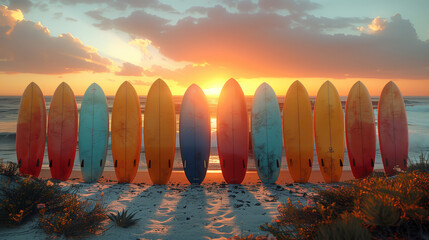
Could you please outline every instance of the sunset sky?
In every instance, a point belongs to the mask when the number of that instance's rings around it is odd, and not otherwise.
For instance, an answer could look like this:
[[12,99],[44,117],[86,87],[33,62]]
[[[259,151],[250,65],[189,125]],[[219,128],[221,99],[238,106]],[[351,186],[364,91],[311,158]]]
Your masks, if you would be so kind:
[[0,95],[20,95],[32,80],[38,84],[45,95],[52,95],[56,87],[63,81],[67,82],[77,95],[82,95],[92,82],[97,82],[108,95],[114,95],[120,84],[127,79],[134,85],[139,95],[146,95],[152,82],[159,78],[165,79],[174,95],[181,95],[191,83],[197,83],[209,95],[217,95],[226,81],[232,77],[238,80],[246,95],[252,95],[261,82],[268,82],[279,95],[284,95],[293,81],[300,80],[313,97],[324,81],[331,80],[344,97],[356,81],[361,80],[373,96],[378,96],[383,86],[390,80],[394,80],[404,95],[429,96],[429,0],[404,1],[400,0],[367,0],[355,1],[333,0],[314,1],[308,0],[225,0],[221,1],[199,0],[48,0],[0,0]]

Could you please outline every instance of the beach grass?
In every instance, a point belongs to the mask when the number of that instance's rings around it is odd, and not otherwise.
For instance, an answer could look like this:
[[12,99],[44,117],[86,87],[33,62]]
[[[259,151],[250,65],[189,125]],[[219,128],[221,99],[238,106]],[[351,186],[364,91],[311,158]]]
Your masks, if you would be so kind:
[[410,163],[407,169],[408,172],[418,171],[422,172],[429,173],[429,153],[425,154],[426,153],[421,153],[417,159],[410,159]]
[[112,213],[107,215],[110,220],[115,223],[115,225],[123,228],[127,228],[133,226],[141,219],[135,218],[135,216],[137,212],[128,213],[128,210],[123,209],[122,211],[117,211],[116,213]]
[[77,191],[77,187],[63,187],[58,184],[51,181],[28,177],[21,177],[17,171],[17,164],[13,163],[8,163],[0,165],[0,173],[6,173],[2,178],[3,183],[0,188],[0,227],[16,227],[35,217],[39,220],[38,226],[42,228],[48,235],[53,236],[63,235],[67,237],[86,236],[89,234],[93,234],[102,229],[101,222],[107,219],[106,210],[99,201],[95,202],[85,201],[80,200]]
[[305,207],[302,203],[294,204],[290,201],[280,204],[278,208],[279,215],[274,223],[267,223],[260,226],[261,230],[269,232],[278,239],[336,239],[335,236],[346,236],[350,239],[369,239],[373,238],[380,239],[425,239],[429,237],[429,174],[418,171],[401,173],[393,177],[379,176],[371,176],[364,179],[351,181],[342,186],[321,190],[314,196],[308,199]]

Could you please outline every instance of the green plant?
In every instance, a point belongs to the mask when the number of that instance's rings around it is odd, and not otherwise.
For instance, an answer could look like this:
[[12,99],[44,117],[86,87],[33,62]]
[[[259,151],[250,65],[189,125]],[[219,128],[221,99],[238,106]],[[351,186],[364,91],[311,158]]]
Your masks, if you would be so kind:
[[323,240],[327,239],[334,240],[341,240],[345,239],[350,240],[366,240],[371,239],[371,233],[364,227],[359,219],[350,215],[345,215],[344,217],[340,218],[333,222],[328,224],[324,224],[320,226],[317,232],[315,239],[318,240]]
[[16,163],[10,162],[5,163],[1,162],[0,163],[0,175],[8,176],[9,177],[15,177],[19,174],[18,172],[20,165]]
[[362,213],[361,217],[366,224],[373,226],[396,226],[400,225],[402,212],[400,208],[396,207],[393,203],[388,200],[379,197],[373,196],[369,196],[361,203],[360,210]]
[[120,227],[127,228],[136,224],[140,219],[138,219],[134,218],[137,212],[135,212],[128,214],[128,210],[123,209],[121,212],[117,211],[116,213],[112,213],[107,215],[109,219],[111,219],[116,225]]
[[62,198],[61,202],[53,206],[47,208],[40,211],[40,218],[39,225],[44,231],[50,235],[63,235],[67,237],[77,237],[86,236],[93,234],[102,229],[101,222],[106,219],[106,214],[105,209],[98,201],[95,205],[88,201],[80,201],[76,194],[65,194]]
[[318,194],[312,197],[313,201],[318,205],[320,205],[326,208],[330,208],[332,211],[332,218],[334,219],[343,214],[344,213],[349,213],[353,211],[356,201],[359,198],[358,191],[350,185],[346,185],[344,186],[336,187],[319,191]]
[[48,181],[37,179],[33,179],[32,178],[21,180],[16,182],[17,186],[13,188],[8,185],[3,185],[0,189],[1,200],[0,203],[0,212],[2,216],[2,224],[11,226],[19,224],[24,221],[37,212],[37,205],[41,203],[48,205],[52,205],[61,198],[62,191],[60,187]]
[[337,236],[347,236],[340,239],[368,239],[368,231],[374,239],[424,239],[429,238],[429,174],[419,171],[400,173],[393,177],[388,177],[384,175],[373,175],[363,179],[351,181],[346,185],[319,191],[317,196],[312,197],[315,206],[305,207],[299,203],[294,205],[289,201],[280,205],[278,209],[279,213],[276,222],[260,226],[261,230],[271,233],[278,239],[333,239]]

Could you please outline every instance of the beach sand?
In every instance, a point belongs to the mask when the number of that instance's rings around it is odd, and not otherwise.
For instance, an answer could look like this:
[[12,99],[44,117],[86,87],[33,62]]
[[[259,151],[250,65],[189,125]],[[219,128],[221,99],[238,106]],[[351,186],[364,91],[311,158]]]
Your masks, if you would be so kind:
[[[339,185],[337,184],[324,184],[320,171],[313,171],[309,183],[301,184],[293,183],[287,171],[282,171],[276,185],[265,186],[260,182],[256,171],[248,171],[242,185],[225,185],[221,171],[209,171],[202,185],[189,185],[183,171],[173,171],[169,184],[163,186],[152,185],[147,171],[139,172],[136,178],[132,184],[117,184],[114,171],[105,171],[99,183],[83,183],[80,171],[73,171],[69,181],[59,183],[63,186],[79,185],[78,195],[83,199],[101,200],[110,211],[119,211],[125,208],[132,212],[137,211],[136,218],[141,218],[136,225],[126,229],[114,226],[109,219],[104,222],[105,230],[96,236],[91,236],[89,239],[222,239],[234,236],[261,235],[268,235],[259,229],[260,225],[274,220],[278,214],[277,208],[280,203],[286,202],[289,197],[296,204],[298,200],[305,205],[309,196],[315,194],[317,190]],[[33,220],[20,227],[12,229],[0,229],[0,235],[8,239],[44,239],[48,236],[37,227],[37,221]],[[341,180],[349,180],[353,178],[351,171],[344,171]],[[50,178],[49,169],[42,169],[41,178]]]

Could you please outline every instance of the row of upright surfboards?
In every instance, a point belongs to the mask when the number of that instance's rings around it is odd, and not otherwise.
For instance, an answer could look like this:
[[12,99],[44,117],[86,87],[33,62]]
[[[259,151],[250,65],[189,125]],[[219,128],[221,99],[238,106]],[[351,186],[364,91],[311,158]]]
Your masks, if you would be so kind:
[[[289,172],[295,182],[308,182],[312,170],[314,143],[321,172],[327,183],[340,181],[344,158],[344,132],[346,137],[348,155],[353,175],[357,178],[368,176],[373,170],[376,151],[376,133],[374,113],[370,96],[365,86],[359,80],[350,91],[346,103],[344,123],[342,106],[337,90],[329,81],[325,82],[318,91],[314,108],[314,119],[309,95],[301,82],[297,81],[292,84],[287,92],[282,117],[274,90],[266,82],[260,85],[254,95],[251,119],[251,137],[255,162],[258,174],[263,183],[275,183],[279,175],[282,156],[282,135]],[[34,83],[29,84],[22,96],[17,125],[16,150],[21,172],[37,177],[41,171],[47,134],[49,165],[53,179],[68,180],[73,168],[78,136],[79,140],[79,156],[83,178],[87,182],[97,181],[102,175],[106,160],[109,132],[109,116],[106,98],[102,89],[94,82],[84,94],[79,117],[75,97],[72,90],[64,81],[58,86],[51,101],[46,132],[46,108],[43,95],[39,87]],[[218,151],[222,173],[226,182],[240,185],[246,174],[249,149],[249,125],[244,93],[236,80],[230,79],[225,84],[219,97],[217,113],[217,135]],[[153,184],[166,184],[169,180],[173,166],[176,138],[176,116],[172,95],[166,83],[159,78],[152,85],[148,93],[144,116],[144,135],[146,164]],[[117,91],[113,104],[111,124],[111,144],[114,167],[118,182],[132,182],[136,175],[140,157],[142,123],[140,103],[136,91],[129,82],[124,82]],[[184,94],[180,113],[179,134],[182,162],[186,176],[190,183],[200,184],[204,179],[208,168],[210,152],[210,117],[207,99],[201,88],[193,83]],[[398,87],[390,81],[383,89],[379,99],[378,112],[378,129],[381,155],[385,171],[388,175],[394,174],[396,167],[406,170],[408,153],[408,132],[404,101]]]

